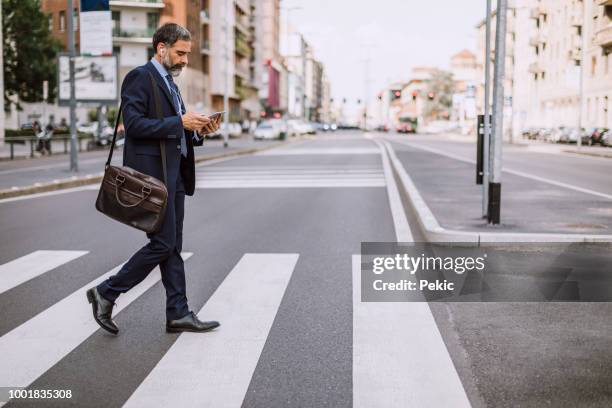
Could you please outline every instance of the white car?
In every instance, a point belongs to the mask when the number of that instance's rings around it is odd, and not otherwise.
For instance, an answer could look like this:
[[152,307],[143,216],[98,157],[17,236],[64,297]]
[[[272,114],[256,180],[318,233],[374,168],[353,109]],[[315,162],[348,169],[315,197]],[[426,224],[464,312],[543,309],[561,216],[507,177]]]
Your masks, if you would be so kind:
[[266,121],[257,126],[254,132],[254,139],[259,140],[272,139],[276,139],[280,138],[281,131],[280,127],[276,124],[269,122],[271,121]]

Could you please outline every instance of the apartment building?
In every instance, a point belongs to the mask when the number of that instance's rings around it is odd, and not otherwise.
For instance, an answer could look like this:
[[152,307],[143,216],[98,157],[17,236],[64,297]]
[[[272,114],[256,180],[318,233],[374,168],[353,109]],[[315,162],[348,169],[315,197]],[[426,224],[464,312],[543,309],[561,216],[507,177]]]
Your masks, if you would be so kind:
[[260,0],[258,7],[256,21],[256,32],[260,39],[261,49],[259,53],[261,62],[257,65],[260,73],[259,77],[261,81],[259,91],[259,98],[264,109],[267,115],[285,112],[287,107],[285,102],[283,105],[281,82],[284,75],[286,78],[286,70],[280,50],[280,20],[281,16],[280,9],[280,0]]
[[584,0],[584,27],[583,31],[585,42],[583,81],[584,81],[583,114],[583,125],[587,127],[612,127],[612,107],[610,103],[612,96],[612,49],[612,0]]
[[212,106],[214,110],[223,110],[224,104],[224,95],[227,86],[229,98],[229,116],[231,121],[237,121],[243,118],[255,119],[259,117],[258,82],[256,75],[256,63],[255,53],[257,38],[255,30],[256,26],[256,2],[247,0],[215,0],[210,2],[210,89]]
[[535,23],[533,27],[530,44],[534,51],[533,59],[529,66],[529,79],[531,92],[533,97],[528,119],[529,125],[550,127],[563,126],[578,126],[581,99],[580,86],[583,40],[584,2],[577,0],[541,0],[531,8],[530,16]]
[[[505,92],[509,99],[505,108],[507,132],[517,139],[523,130],[529,127],[556,127],[560,126],[607,127],[612,125],[610,101],[612,97],[612,68],[609,56],[612,50],[612,0],[515,0],[510,3],[508,29]],[[479,77],[478,106],[479,113],[483,111],[484,83],[484,21],[477,26],[478,34]],[[495,15],[493,15],[493,34],[495,27]]]
[[[504,139],[509,140],[517,140],[520,136],[522,130],[527,124],[530,108],[531,92],[529,80],[533,50],[530,45],[533,22],[530,17],[533,0],[510,0],[507,15],[506,51],[505,66],[504,91]],[[484,113],[485,77],[486,47],[486,21],[482,20],[476,27],[477,33],[476,109],[478,113]],[[491,62],[490,77],[493,82],[496,44],[496,33],[497,13],[493,11],[491,21],[491,53],[489,57]],[[489,100],[492,101],[493,90],[491,86]]]

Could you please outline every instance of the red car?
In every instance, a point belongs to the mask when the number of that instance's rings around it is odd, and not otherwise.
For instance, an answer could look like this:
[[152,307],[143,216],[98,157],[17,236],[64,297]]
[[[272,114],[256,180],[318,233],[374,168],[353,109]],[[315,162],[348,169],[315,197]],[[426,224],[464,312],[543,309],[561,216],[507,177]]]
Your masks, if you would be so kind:
[[401,123],[396,127],[396,131],[399,133],[415,133],[416,129],[414,127],[411,123]]

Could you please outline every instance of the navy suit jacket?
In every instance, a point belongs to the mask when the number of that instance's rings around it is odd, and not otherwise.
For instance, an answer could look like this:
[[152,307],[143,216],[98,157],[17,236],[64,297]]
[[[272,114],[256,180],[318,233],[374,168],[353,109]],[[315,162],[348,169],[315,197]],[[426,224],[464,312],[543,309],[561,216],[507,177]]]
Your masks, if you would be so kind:
[[[121,95],[125,133],[125,140],[123,154],[123,165],[134,169],[164,181],[161,158],[160,140],[165,141],[165,145],[167,165],[168,188],[169,194],[176,191],[176,183],[179,170],[183,178],[186,195],[194,195],[195,184],[194,145],[199,146],[203,144],[203,138],[195,133],[184,129],[181,118],[177,113],[172,102],[172,97],[164,80],[150,61],[146,64],[135,68],[126,75],[121,88]],[[149,74],[152,73],[159,91],[163,119],[158,119],[155,106],[153,90]],[[180,136],[185,135],[187,147],[187,157],[182,157],[180,149]]]

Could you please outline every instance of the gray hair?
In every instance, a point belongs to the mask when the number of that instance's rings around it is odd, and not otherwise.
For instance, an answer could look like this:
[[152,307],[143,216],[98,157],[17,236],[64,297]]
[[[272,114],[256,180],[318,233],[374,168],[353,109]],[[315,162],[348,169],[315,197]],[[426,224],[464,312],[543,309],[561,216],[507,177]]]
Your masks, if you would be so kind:
[[156,53],[157,50],[157,46],[160,42],[166,44],[170,47],[179,40],[189,41],[193,40],[190,33],[186,28],[174,23],[166,23],[157,29],[153,36],[153,48]]

